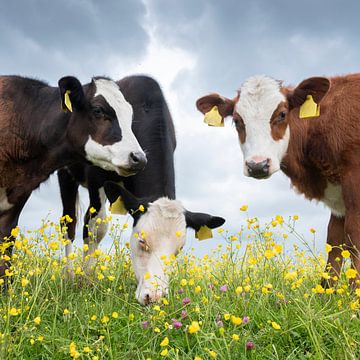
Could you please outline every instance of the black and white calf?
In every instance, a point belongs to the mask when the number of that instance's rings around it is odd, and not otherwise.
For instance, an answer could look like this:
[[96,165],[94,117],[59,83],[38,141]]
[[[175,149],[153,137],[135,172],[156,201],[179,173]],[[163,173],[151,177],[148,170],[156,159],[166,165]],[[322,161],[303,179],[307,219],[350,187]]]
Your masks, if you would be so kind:
[[[139,302],[143,304],[155,300],[165,292],[167,286],[163,274],[160,257],[155,256],[153,262],[158,265],[146,271],[149,263],[140,260],[138,239],[133,235],[143,230],[148,232],[148,243],[152,238],[162,240],[158,244],[169,253],[176,253],[183,244],[186,228],[185,211],[181,204],[175,199],[174,151],[176,146],[176,140],[173,122],[161,89],[156,81],[146,76],[130,76],[119,81],[118,84],[125,98],[133,107],[132,129],[147,156],[147,166],[140,172],[134,176],[123,178],[112,172],[105,171],[86,163],[80,163],[60,170],[58,174],[63,206],[63,214],[68,215],[75,220],[68,225],[68,237],[72,242],[75,236],[76,217],[76,201],[79,184],[88,188],[90,204],[85,217],[85,224],[83,232],[84,242],[89,244],[89,255],[95,250],[107,231],[107,224],[102,222],[95,233],[95,241],[91,242],[88,234],[93,228],[97,218],[106,218],[106,197],[103,184],[107,181],[121,182],[130,194],[127,198],[141,199],[145,204],[150,204],[141,220],[135,219],[131,244],[135,270],[139,283],[136,295]],[[142,275],[148,271],[161,280],[162,285],[157,292],[150,288],[148,282],[144,283]],[[112,202],[115,195],[119,196],[122,188],[110,184],[106,188]],[[224,221],[220,218],[211,222],[212,227],[220,226]],[[176,215],[177,221],[168,223],[166,219],[172,219],[172,213]],[[73,251],[71,242],[66,249],[67,254]],[[91,216],[89,210],[92,206],[97,212]],[[127,209],[132,209],[133,203],[126,202]],[[165,221],[159,216],[165,214]],[[159,226],[149,228],[151,224]],[[195,228],[194,224],[189,224]]]
[[[131,129],[132,108],[124,99],[117,83],[107,78],[93,78],[89,84],[83,85],[75,77],[69,76],[60,79],[57,87],[52,87],[45,83],[34,79],[17,76],[0,76],[0,242],[11,240],[11,229],[17,225],[20,213],[32,192],[56,170],[78,161],[89,161],[105,169],[113,171],[123,176],[132,175],[144,167],[146,163],[146,157]],[[0,278],[11,264],[6,261],[0,260]],[[6,250],[7,256],[12,254],[12,244]]]

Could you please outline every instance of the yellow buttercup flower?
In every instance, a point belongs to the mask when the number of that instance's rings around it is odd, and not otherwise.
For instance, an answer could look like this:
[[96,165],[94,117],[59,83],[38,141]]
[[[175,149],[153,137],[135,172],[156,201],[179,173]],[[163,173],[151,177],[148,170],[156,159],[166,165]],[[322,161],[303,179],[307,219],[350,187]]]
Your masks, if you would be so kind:
[[273,321],[271,323],[272,327],[276,330],[280,330],[281,328],[281,327],[277,322]]
[[199,330],[200,332],[200,326],[198,321],[192,321],[191,325],[189,325],[188,330],[188,331],[190,334],[197,333]]
[[160,344],[161,347],[164,347],[169,345],[169,341],[168,337],[165,337]]

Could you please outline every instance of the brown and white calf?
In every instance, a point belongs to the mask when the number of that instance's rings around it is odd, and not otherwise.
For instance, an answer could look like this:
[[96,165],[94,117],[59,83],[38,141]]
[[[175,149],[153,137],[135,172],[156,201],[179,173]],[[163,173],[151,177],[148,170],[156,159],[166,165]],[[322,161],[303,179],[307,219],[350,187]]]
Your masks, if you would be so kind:
[[[17,76],[0,76],[0,245],[4,240],[11,241],[10,232],[17,225],[20,212],[33,191],[56,170],[77,161],[87,160],[105,169],[114,171],[123,176],[132,175],[144,167],[146,163],[146,157],[131,129],[132,107],[125,99],[116,83],[108,78],[94,78],[89,84],[82,86],[77,78],[71,77],[61,78],[58,83],[59,87],[50,87],[44,82]],[[11,264],[6,261],[0,261],[0,277]],[[12,245],[6,249],[7,256],[12,253]]]
[[[322,202],[330,208],[331,216],[329,221],[327,242],[335,248],[329,253],[328,266],[335,275],[340,272],[342,261],[340,245],[344,244],[351,252],[353,264],[358,273],[358,281],[360,270],[360,128],[360,73],[330,78],[315,77],[304,80],[295,88],[282,86],[282,83],[266,76],[254,76],[245,81],[234,99],[229,99],[217,94],[212,94],[198,99],[197,108],[204,114],[216,106],[222,118],[232,116],[237,130],[244,159],[244,175],[260,179],[268,177],[280,169],[291,179],[292,185],[309,199],[314,199]],[[310,95],[320,107],[320,115],[309,118],[300,118],[299,110]]]

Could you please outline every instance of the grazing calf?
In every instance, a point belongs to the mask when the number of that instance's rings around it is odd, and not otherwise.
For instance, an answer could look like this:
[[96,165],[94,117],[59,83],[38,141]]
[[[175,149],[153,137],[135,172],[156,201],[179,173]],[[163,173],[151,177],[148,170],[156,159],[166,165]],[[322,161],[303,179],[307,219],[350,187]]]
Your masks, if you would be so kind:
[[[156,81],[146,76],[131,76],[118,81],[119,86],[125,97],[133,105],[134,113],[132,128],[142,148],[146,151],[148,163],[144,170],[134,176],[123,178],[112,172],[106,171],[85,163],[81,163],[59,170],[58,175],[63,207],[63,215],[70,215],[75,221],[68,224],[68,238],[72,241],[66,247],[67,254],[72,252],[72,242],[75,236],[76,217],[76,201],[79,184],[88,188],[90,204],[85,216],[83,234],[84,242],[89,245],[88,254],[92,254],[106,233],[107,229],[107,223],[95,224],[98,218],[102,219],[106,218],[104,183],[108,181],[122,182],[128,191],[126,198],[134,200],[126,202],[127,208],[133,210],[133,204],[140,202],[139,197],[146,204],[152,204],[149,209],[139,222],[141,229],[149,233],[149,239],[158,239],[157,246],[157,251],[164,247],[164,254],[177,253],[180,244],[184,243],[185,225],[184,210],[181,204],[175,200],[174,152],[176,145],[174,125],[161,89]],[[143,304],[157,299],[165,293],[167,284],[159,258],[153,257],[153,263],[157,262],[157,267],[152,270],[152,278],[159,277],[162,284],[157,291],[150,289],[149,281],[143,282],[141,274],[146,274],[140,269],[148,269],[147,261],[140,261],[138,246],[134,246],[135,235],[139,230],[135,223],[133,230],[132,239],[132,254],[134,267],[139,283],[136,295],[139,302]],[[108,187],[108,197],[112,202],[120,196],[122,188],[110,183]],[[94,258],[86,257],[86,269],[91,269]],[[225,220],[217,218],[210,225],[220,226]],[[68,262],[68,270],[72,277],[72,263]],[[91,206],[97,211],[93,215],[89,214]],[[176,237],[176,231],[180,232],[182,236]],[[90,240],[89,229],[94,235]],[[161,220],[161,214],[165,214],[165,219]],[[177,221],[173,220],[172,212]],[[157,213],[160,218],[154,218]],[[169,235],[164,239],[164,233]],[[94,226],[98,226],[95,232]]]
[[[221,226],[225,221],[223,218],[201,213],[187,211],[179,201],[170,199],[166,197],[162,197],[150,202],[148,197],[144,198],[138,198],[123,187],[113,182],[106,182],[104,187],[107,196],[111,203],[115,202],[120,196],[123,201],[125,206],[134,219],[134,224],[130,242],[132,261],[138,284],[136,292],[136,297],[140,304],[145,305],[158,300],[163,296],[167,294],[169,280],[167,275],[164,270],[164,258],[169,259],[177,254],[184,247],[186,236],[186,228],[191,227],[197,232],[202,228],[208,230]],[[144,208],[144,212],[138,210],[141,204]]]
[[[32,191],[48,178],[51,173],[64,166],[86,159],[103,168],[114,171],[124,176],[132,175],[145,166],[146,158],[131,130],[132,108],[125,100],[116,83],[107,78],[94,78],[89,84],[82,86],[75,77],[65,77],[59,80],[58,88],[48,86],[47,84],[36,80],[15,76],[0,76],[0,242],[6,255],[12,255],[11,230],[17,225],[20,213]],[[0,266],[0,276],[3,276],[10,263],[2,260]],[[3,243],[5,236],[8,243]]]
[[296,88],[284,87],[281,82],[265,76],[254,76],[245,81],[236,97],[232,100],[216,94],[201,97],[197,102],[197,108],[204,114],[211,112],[211,120],[217,120],[221,123],[226,116],[233,116],[244,158],[244,175],[260,179],[268,177],[280,169],[291,179],[292,185],[309,199],[314,199],[322,202],[330,208],[331,216],[329,221],[327,243],[334,247],[329,255],[327,268],[335,275],[339,274],[342,264],[342,259],[340,245],[344,244],[351,252],[353,265],[357,271],[359,281],[360,267],[360,192],[359,188],[360,170],[360,73],[332,78],[315,77],[304,80]]

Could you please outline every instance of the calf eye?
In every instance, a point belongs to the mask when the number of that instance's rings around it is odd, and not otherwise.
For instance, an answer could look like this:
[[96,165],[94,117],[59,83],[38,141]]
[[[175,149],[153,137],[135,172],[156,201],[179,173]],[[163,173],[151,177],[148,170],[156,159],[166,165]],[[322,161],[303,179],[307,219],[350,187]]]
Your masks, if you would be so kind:
[[96,118],[99,118],[103,116],[103,111],[100,107],[97,107],[93,108],[93,113]]
[[286,116],[286,112],[284,111],[280,113],[277,119],[278,122],[283,122],[285,120]]
[[144,239],[140,239],[139,242],[140,246],[143,251],[149,251],[149,247],[147,243]]

